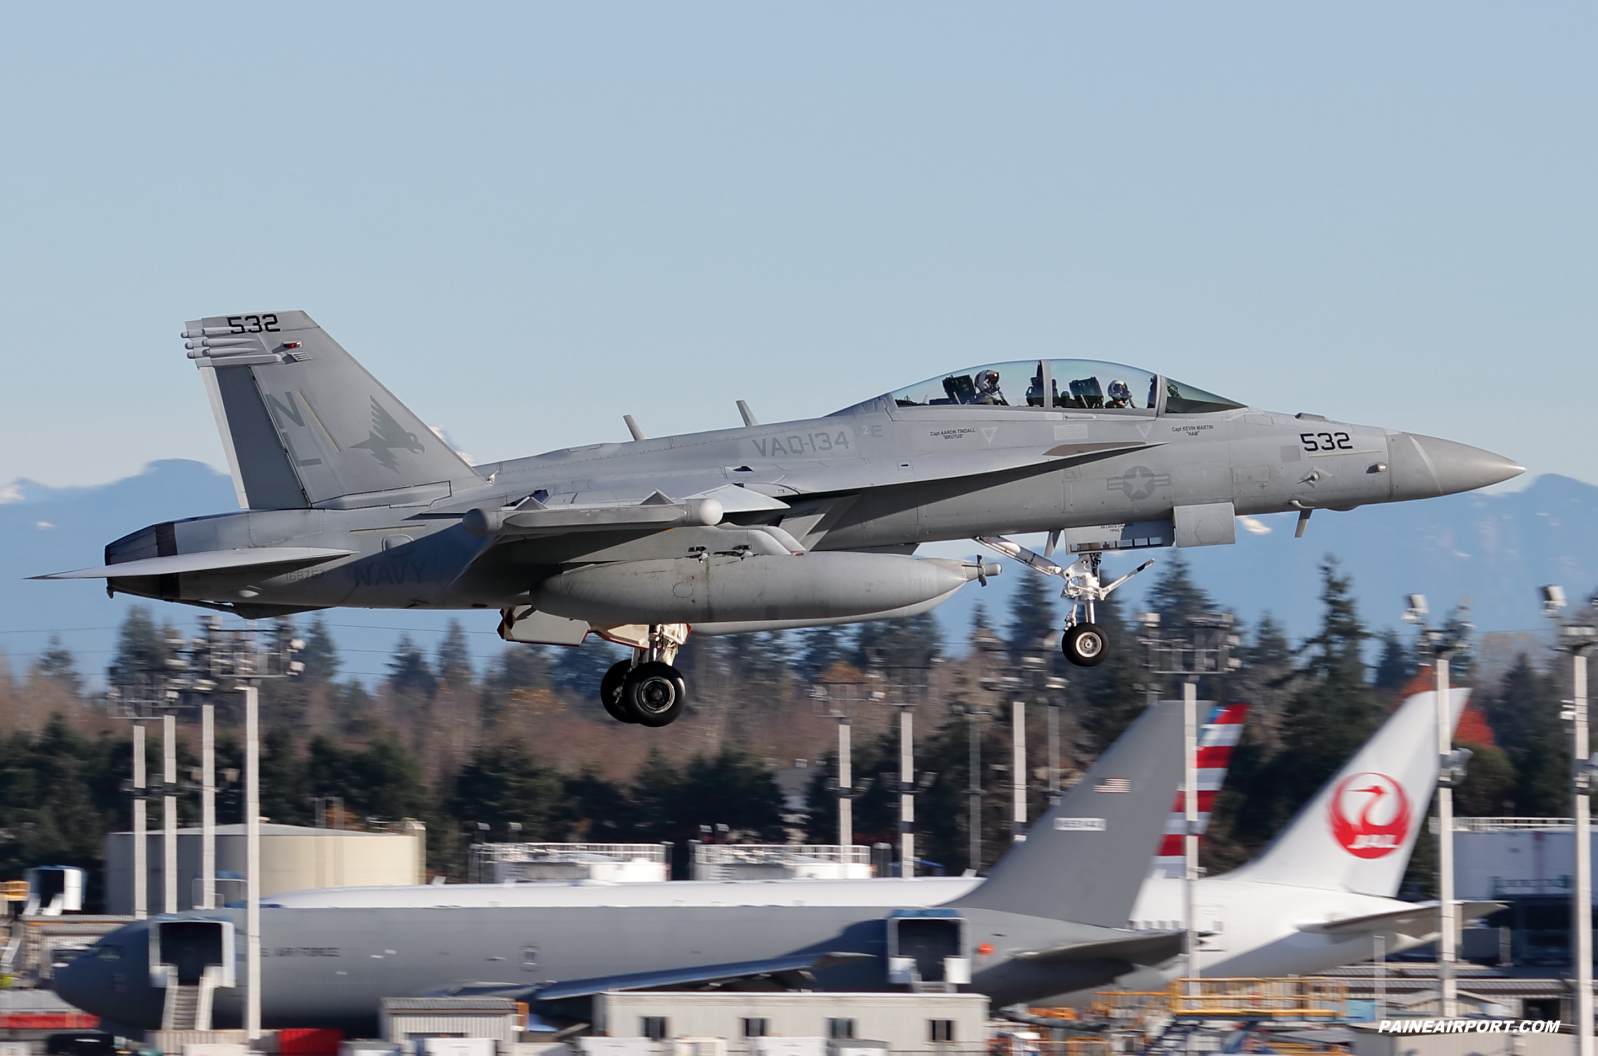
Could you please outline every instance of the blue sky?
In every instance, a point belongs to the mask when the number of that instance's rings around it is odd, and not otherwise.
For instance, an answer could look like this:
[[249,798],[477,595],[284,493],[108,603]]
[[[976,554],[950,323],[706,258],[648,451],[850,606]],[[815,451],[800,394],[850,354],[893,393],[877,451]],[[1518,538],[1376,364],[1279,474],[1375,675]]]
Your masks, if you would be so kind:
[[1598,380],[1598,256],[1598,96],[1591,57],[1598,7],[1447,2],[1399,4],[542,4],[8,5],[0,10],[0,245],[5,383],[0,388],[0,486],[21,477],[59,486],[111,481],[161,457],[223,461],[200,382],[176,335],[188,317],[303,307],[418,412],[480,461],[626,436],[620,415],[631,412],[651,434],[735,425],[741,397],[767,422],[829,411],[956,365],[1047,352],[1141,363],[1249,403],[1442,435],[1506,453],[1532,468],[1598,483],[1585,426]]

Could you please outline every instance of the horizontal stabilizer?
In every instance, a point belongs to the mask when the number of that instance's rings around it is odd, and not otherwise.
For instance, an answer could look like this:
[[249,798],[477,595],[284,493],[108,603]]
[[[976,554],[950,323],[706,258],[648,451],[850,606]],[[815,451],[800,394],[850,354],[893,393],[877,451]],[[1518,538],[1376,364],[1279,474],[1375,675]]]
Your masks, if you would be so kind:
[[1069,963],[1104,960],[1118,960],[1139,965],[1156,965],[1180,954],[1185,946],[1185,932],[1167,931],[1133,937],[1075,944],[1038,951],[1023,952],[1015,955],[1016,960],[1038,963]]
[[[1393,911],[1321,923],[1300,925],[1300,931],[1338,936],[1369,934],[1391,931],[1412,935],[1425,935],[1437,932],[1439,902],[1435,900],[1408,905]],[[1456,904],[1460,919],[1465,922],[1489,915],[1506,907],[1506,903],[1465,901]]]
[[606,976],[554,983],[531,992],[529,998],[539,1001],[551,1001],[588,996],[606,991],[639,990],[665,988],[704,987],[760,978],[813,971],[852,961],[872,958],[870,954],[854,952],[838,953],[802,953],[764,960],[710,965]]
[[239,569],[268,565],[311,564],[351,555],[349,550],[306,547],[262,547],[196,553],[141,559],[104,566],[30,577],[43,580],[88,579],[155,576]]

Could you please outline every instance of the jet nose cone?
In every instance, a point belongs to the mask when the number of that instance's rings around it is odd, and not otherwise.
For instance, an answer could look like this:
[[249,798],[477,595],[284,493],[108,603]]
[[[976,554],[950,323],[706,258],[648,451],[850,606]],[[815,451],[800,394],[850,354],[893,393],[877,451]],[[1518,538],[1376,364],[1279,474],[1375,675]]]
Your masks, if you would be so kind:
[[57,969],[54,974],[53,988],[57,995],[77,1008],[87,1010],[87,1003],[92,1005],[95,988],[89,978],[95,966],[91,957],[80,957]]
[[1417,498],[1458,493],[1485,487],[1517,476],[1525,471],[1523,466],[1492,452],[1447,440],[1417,434],[1401,433],[1389,440],[1389,456],[1392,467],[1395,498]]

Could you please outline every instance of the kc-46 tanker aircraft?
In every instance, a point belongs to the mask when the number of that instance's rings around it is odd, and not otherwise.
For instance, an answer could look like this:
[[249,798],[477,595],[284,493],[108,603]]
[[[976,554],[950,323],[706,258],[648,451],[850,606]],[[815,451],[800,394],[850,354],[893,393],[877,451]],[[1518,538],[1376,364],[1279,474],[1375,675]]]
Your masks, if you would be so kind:
[[[978,991],[1003,1005],[1107,983],[1141,965],[1158,965],[1180,952],[1183,936],[1172,929],[1131,931],[1128,922],[1181,775],[1182,710],[1179,701],[1154,704],[980,881],[970,881],[926,907],[921,880],[719,884],[684,882],[649,885],[655,898],[633,901],[630,885],[559,887],[543,894],[577,893],[580,899],[518,905],[521,888],[497,887],[501,899],[484,900],[482,886],[431,888],[429,907],[343,906],[300,908],[266,900],[261,913],[263,1025],[333,1026],[370,1033],[383,997],[447,993],[505,995],[528,1001],[544,1015],[584,1019],[589,998],[607,990],[720,988],[872,991],[921,986]],[[238,1022],[243,1003],[236,936],[243,909],[163,916],[118,928],[57,973],[55,988],[68,1002],[116,1023],[141,1028],[172,1026],[175,1008],[196,1008],[202,1021]]]
[[[634,650],[602,680],[601,700],[617,720],[663,727],[682,712],[686,685],[672,661],[689,632],[723,634],[894,618],[927,612],[974,578],[985,583],[992,564],[910,556],[922,542],[969,538],[1060,580],[1070,605],[1061,647],[1072,662],[1089,667],[1103,660],[1107,642],[1094,620],[1095,605],[1129,577],[1102,581],[1099,562],[1106,551],[1233,543],[1236,516],[1298,510],[1300,535],[1313,511],[1431,497],[1484,487],[1524,472],[1508,459],[1448,440],[1254,409],[1148,370],[1105,362],[1043,358],[985,364],[944,374],[814,419],[761,426],[743,404],[744,428],[647,439],[628,417],[634,440],[469,466],[304,313],[287,311],[192,320],[182,335],[207,387],[243,511],[149,526],[107,545],[104,565],[41,578],[106,578],[109,590],[263,617],[334,607],[498,609],[501,635],[511,641],[576,646],[591,632]],[[1004,536],[1048,532],[1044,553],[1032,553]]]

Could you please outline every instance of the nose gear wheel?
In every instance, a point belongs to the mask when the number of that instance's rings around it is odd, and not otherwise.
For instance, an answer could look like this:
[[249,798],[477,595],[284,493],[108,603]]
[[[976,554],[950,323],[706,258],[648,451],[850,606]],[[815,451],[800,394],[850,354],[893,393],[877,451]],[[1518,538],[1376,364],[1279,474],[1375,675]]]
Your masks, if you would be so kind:
[[1082,667],[1095,667],[1104,660],[1108,651],[1107,637],[1097,624],[1083,622],[1075,624],[1067,629],[1062,637],[1062,650],[1067,660],[1074,665]]
[[[1062,637],[1062,650],[1068,660],[1076,666],[1090,667],[1100,664],[1108,653],[1108,640],[1102,629],[1095,622],[1095,605],[1127,581],[1153,564],[1152,558],[1130,572],[1106,584],[1101,581],[1099,572],[1102,555],[1098,550],[1083,553],[1067,566],[1061,566],[1049,557],[1038,554],[1002,537],[976,537],[977,542],[1024,564],[1038,573],[1063,579],[1066,583],[1060,595],[1071,603],[1065,619],[1065,632]],[[1050,539],[1050,553],[1057,537],[1056,532]],[[1079,613],[1085,614],[1085,620],[1079,619]]]

